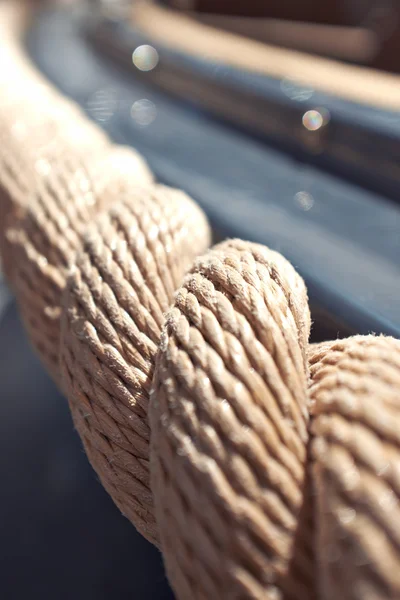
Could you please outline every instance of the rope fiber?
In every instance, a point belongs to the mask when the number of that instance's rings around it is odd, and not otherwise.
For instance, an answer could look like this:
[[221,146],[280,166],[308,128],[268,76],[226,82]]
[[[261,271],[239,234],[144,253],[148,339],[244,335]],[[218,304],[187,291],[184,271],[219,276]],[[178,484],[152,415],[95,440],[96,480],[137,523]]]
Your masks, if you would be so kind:
[[182,192],[155,183],[146,162],[133,149],[116,146],[69,101],[62,97],[33,67],[19,43],[32,7],[14,0],[0,6],[0,245],[3,269],[13,290],[31,343],[68,399],[73,419],[90,461],[117,506],[147,539],[161,548],[171,586],[180,600],[313,600],[400,599],[400,341],[382,336],[360,336],[313,346],[308,343],[311,324],[305,282],[279,253],[254,243],[231,239],[210,249],[210,228],[200,208]]

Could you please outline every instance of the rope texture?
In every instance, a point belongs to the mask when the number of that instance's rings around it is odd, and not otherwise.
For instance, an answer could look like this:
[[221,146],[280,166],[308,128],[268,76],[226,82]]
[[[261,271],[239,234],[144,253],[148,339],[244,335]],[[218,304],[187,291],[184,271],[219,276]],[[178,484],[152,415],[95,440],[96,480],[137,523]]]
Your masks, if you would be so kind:
[[68,399],[74,421],[92,465],[117,505],[145,537],[161,547],[169,579],[179,599],[279,599],[367,600],[400,598],[400,342],[391,338],[367,336],[309,346],[310,318],[305,284],[285,258],[263,246],[232,239],[209,250],[210,231],[202,211],[182,192],[156,184],[143,159],[131,149],[116,146],[71,103],[61,97],[34,69],[19,46],[25,20],[24,4],[4,3],[0,11],[1,48],[0,91],[0,246],[4,270],[13,289],[32,344]]

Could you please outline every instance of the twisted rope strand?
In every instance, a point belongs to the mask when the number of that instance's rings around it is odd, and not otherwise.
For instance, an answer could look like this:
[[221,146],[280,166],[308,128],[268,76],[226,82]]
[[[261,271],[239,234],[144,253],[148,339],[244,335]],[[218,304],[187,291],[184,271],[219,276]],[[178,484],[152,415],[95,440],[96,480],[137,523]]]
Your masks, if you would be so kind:
[[[206,248],[209,242],[208,226],[201,212],[183,193],[160,186],[147,190],[139,188],[125,200],[100,217],[84,238],[83,251],[78,255],[74,271],[70,275],[64,299],[61,339],[61,367],[66,391],[76,426],[84,442],[89,457],[106,488],[119,490],[118,506],[135,523],[137,512],[147,520],[135,524],[145,536],[156,543],[157,535],[152,509],[148,464],[150,431],[146,421],[155,354],[157,350],[164,314],[172,300],[174,289],[194,256]],[[94,429],[99,443],[92,443]],[[103,470],[104,461],[111,463],[111,467]],[[189,238],[188,229],[196,232]],[[128,506],[124,500],[133,497]]]
[[400,594],[399,560],[400,538],[399,477],[400,473],[399,430],[400,342],[389,338],[369,336],[364,338],[359,337],[324,345],[313,352],[310,359],[312,384],[310,392],[313,403],[313,460],[317,502],[316,553],[321,567],[320,588],[324,598],[397,598]]
[[[273,598],[280,588],[280,579],[286,577],[300,503],[305,463],[307,384],[303,353],[308,335],[309,316],[298,312],[308,312],[305,288],[299,277],[295,288],[302,291],[294,304],[287,282],[296,278],[291,266],[279,256],[263,247],[238,241],[222,244],[197,262],[176,296],[174,307],[167,318],[159,353],[152,402],[151,425],[153,444],[153,484],[157,513],[157,521],[166,555],[166,565],[171,580],[185,581],[186,588],[191,580],[174,551],[170,531],[190,545],[190,561],[187,567],[194,574],[201,564],[214,571],[214,579],[193,578],[189,597],[229,597]],[[254,264],[245,277],[239,277],[248,264]],[[214,561],[215,552],[224,557],[223,564]],[[272,277],[279,263],[280,277]],[[214,553],[209,547],[213,538]],[[202,587],[213,582],[213,588]],[[174,510],[177,502],[181,510]]]
[[211,239],[208,224],[200,209],[182,192],[156,184],[143,159],[131,149],[115,146],[73,103],[61,97],[30,64],[18,40],[28,21],[27,4],[5,1],[0,8],[1,59],[0,80],[0,249],[3,267],[12,286],[32,344],[68,399],[73,419],[91,463],[118,507],[149,540],[161,547],[169,577],[178,599],[361,600],[400,598],[400,422],[399,417],[400,341],[367,335],[308,347],[310,320],[305,284],[284,257],[260,245],[232,239],[206,252]]

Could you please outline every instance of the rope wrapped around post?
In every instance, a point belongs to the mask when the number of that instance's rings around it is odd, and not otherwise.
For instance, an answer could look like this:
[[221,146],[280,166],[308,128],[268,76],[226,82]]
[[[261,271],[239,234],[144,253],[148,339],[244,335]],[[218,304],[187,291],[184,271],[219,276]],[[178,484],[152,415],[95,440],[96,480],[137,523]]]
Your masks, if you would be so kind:
[[400,342],[391,338],[367,336],[309,346],[310,318],[305,284],[290,264],[280,254],[254,243],[231,239],[209,250],[210,230],[203,212],[182,192],[156,184],[143,159],[133,150],[113,145],[74,105],[60,96],[33,68],[19,44],[18,34],[24,21],[23,4],[7,2],[1,6],[2,60],[6,67],[0,71],[0,245],[3,264],[33,346],[68,399],[75,425],[92,464],[115,503],[145,537],[161,548],[169,578],[178,599],[355,599],[400,598]]

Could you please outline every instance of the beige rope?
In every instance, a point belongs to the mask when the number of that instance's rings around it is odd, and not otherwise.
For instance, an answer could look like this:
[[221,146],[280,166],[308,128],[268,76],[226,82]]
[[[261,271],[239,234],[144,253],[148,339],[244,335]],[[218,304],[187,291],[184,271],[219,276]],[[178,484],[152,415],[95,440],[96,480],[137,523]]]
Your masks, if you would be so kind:
[[169,579],[179,599],[371,599],[400,597],[400,439],[399,435],[400,341],[382,337],[359,337],[308,347],[310,319],[305,285],[285,258],[263,246],[236,240],[226,242],[206,252],[211,236],[203,213],[183,192],[154,184],[145,162],[132,150],[115,146],[71,103],[61,98],[33,69],[17,42],[25,17],[19,4],[3,4],[0,11],[0,33],[5,41],[1,49],[0,90],[0,245],[5,271],[15,293],[31,342],[68,398],[74,420],[91,463],[119,508],[149,540],[161,546]]
[[[238,241],[223,243],[196,263],[177,295],[165,328],[158,358],[151,424],[153,439],[153,482],[157,511],[157,519],[170,576],[184,592],[184,598],[252,598],[277,597],[281,588],[308,590],[308,586],[291,571],[291,558],[304,485],[307,435],[307,385],[306,348],[310,325],[306,291],[303,282],[283,257],[261,246]],[[303,565],[311,571],[305,556]]]
[[170,305],[175,290],[194,256],[205,249],[209,242],[207,224],[200,210],[181,192],[158,186],[148,190],[134,189],[127,199],[100,217],[84,236],[84,246],[76,261],[76,267],[68,281],[61,339],[61,366],[73,416],[91,462],[98,472],[104,485],[122,511],[148,539],[156,543],[157,537],[149,479],[149,448],[150,430],[146,419],[155,358],[165,313]]
[[315,437],[312,446],[314,479],[316,496],[316,554],[319,563],[321,596],[330,600],[338,598],[400,598],[399,552],[400,548],[400,507],[398,502],[400,494],[400,405],[399,400],[400,378],[400,341],[389,338],[368,336],[329,343],[312,350],[310,358],[312,384],[309,392],[314,403],[312,432]]
[[[398,111],[400,107],[400,79],[399,75],[334,60],[265,43],[267,37],[264,33],[262,42],[221,29],[217,29],[209,25],[191,17],[189,13],[169,9],[153,1],[133,2],[133,18],[136,26],[153,40],[165,46],[191,55],[202,60],[206,59],[245,71],[262,74],[280,80],[289,81],[312,90],[316,90],[360,104],[378,107],[382,109]],[[359,38],[359,50],[362,43]],[[274,35],[278,34],[275,27]]]

